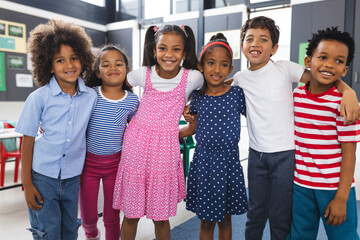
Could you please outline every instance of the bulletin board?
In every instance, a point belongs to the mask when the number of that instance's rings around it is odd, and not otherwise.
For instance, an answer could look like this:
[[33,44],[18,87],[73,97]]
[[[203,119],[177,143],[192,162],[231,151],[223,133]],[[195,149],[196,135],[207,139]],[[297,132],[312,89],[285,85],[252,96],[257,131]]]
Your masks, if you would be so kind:
[[2,20],[0,18],[0,51],[12,52],[21,53],[26,53],[26,25],[24,24],[13,22]]
[[4,52],[0,52],[0,91],[6,91],[6,87],[5,74],[5,56]]
[[305,43],[300,43],[299,46],[299,54],[298,63],[303,66],[304,66],[304,60],[306,56],[306,49],[308,46],[308,42],[303,42]]

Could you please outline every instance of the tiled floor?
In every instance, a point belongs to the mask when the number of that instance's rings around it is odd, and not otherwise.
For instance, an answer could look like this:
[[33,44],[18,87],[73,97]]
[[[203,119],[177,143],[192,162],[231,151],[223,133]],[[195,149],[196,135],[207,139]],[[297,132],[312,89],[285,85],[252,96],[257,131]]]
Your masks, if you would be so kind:
[[[16,188],[8,189],[0,191],[0,240],[28,240],[32,239],[31,234],[26,229],[29,225],[26,203],[24,199],[24,193],[21,189],[21,186]],[[137,239],[142,240],[153,239],[154,235],[153,224],[151,220],[143,218],[140,221],[138,226]],[[170,219],[171,227],[177,226],[178,225],[194,216],[194,214],[185,210],[185,202],[181,202],[178,206],[178,212],[176,216]],[[6,173],[5,186],[13,185],[13,167],[14,163],[11,162],[6,164]],[[104,226],[101,217],[98,223],[98,227],[102,233],[102,236],[105,236]],[[81,227],[79,230],[79,240],[85,240],[84,230]],[[103,200],[100,194],[98,208],[102,209]]]
[[[32,239],[31,234],[26,229],[29,225],[26,203],[25,202],[23,192],[20,187],[0,191],[0,240],[28,240]],[[152,221],[144,218],[139,221],[137,236],[136,239],[141,240],[154,239],[154,230]],[[174,227],[189,219],[195,215],[185,209],[185,202],[181,202],[178,206],[177,215],[170,219],[171,227]],[[246,120],[242,119],[243,124],[240,145],[239,143],[240,151],[240,156],[242,160],[247,158],[248,144],[248,138],[246,126]],[[14,164],[15,163],[11,162],[6,164],[5,186],[13,185]],[[357,189],[359,189],[360,183],[360,161],[356,165],[355,177],[357,184]],[[100,218],[97,224],[104,237],[104,228],[102,218]],[[245,160],[242,163],[245,175],[245,179],[247,179],[247,161]],[[79,240],[85,240],[84,232],[81,227],[79,230]],[[99,200],[99,208],[100,210],[103,203],[101,194]],[[360,200],[360,190],[357,194],[357,199]],[[360,151],[358,148],[357,152],[357,156],[360,157]]]

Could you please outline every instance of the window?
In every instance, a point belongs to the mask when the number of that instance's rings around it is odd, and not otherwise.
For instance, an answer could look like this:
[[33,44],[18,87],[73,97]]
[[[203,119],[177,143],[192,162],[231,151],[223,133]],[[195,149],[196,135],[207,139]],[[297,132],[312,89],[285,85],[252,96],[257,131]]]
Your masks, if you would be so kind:
[[90,4],[96,5],[100,7],[105,7],[105,0],[82,0],[80,1],[86,2]]
[[199,0],[173,0],[173,14],[182,13],[192,11],[197,11],[199,8]]
[[215,3],[216,6],[214,7],[218,8],[222,7],[235,5],[242,4],[246,4],[246,0],[216,0]]
[[274,20],[276,25],[279,26],[280,34],[279,43],[279,47],[276,53],[272,58],[272,60],[276,61],[277,60],[290,60],[290,54],[291,32],[291,8],[279,8],[281,9],[276,9],[264,11],[262,11],[250,13],[250,18],[252,18],[258,16],[265,16],[273,19]]
[[144,12],[145,10],[144,17],[146,19],[157,18],[170,15],[170,1],[168,0],[143,0]]
[[247,0],[249,4],[250,9],[255,8],[263,8],[270,7],[278,5],[286,5],[290,4],[290,0]]
[[[121,5],[120,9],[121,15],[121,20],[126,20],[139,18],[139,11],[138,0],[121,0]],[[117,11],[119,11],[119,7],[117,4]],[[118,1],[117,2],[118,4]]]

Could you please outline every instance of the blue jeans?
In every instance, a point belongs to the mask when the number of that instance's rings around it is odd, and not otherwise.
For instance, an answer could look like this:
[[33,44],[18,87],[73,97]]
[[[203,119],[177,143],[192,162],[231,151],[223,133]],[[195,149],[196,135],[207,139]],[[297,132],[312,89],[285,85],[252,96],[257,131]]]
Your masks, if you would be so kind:
[[291,231],[287,239],[296,240],[309,240],[316,239],[317,237],[319,225],[319,219],[321,218],[329,240],[336,240],[340,239],[347,240],[359,240],[359,237],[357,233],[357,208],[356,204],[355,187],[351,188],[348,199],[346,209],[346,218],[345,222],[337,226],[333,226],[326,224],[327,218],[324,218],[324,213],[327,206],[334,198],[337,190],[316,190],[303,187],[294,184],[293,205],[293,215],[291,226]]
[[32,232],[34,239],[61,240],[75,240],[78,236],[78,228],[81,224],[77,217],[78,211],[78,203],[79,183],[80,177],[76,176],[68,179],[60,179],[60,173],[58,179],[50,178],[33,171],[32,172],[32,179],[33,183],[43,198],[43,204],[41,209],[35,210],[28,209],[30,222],[31,226],[28,230]]
[[247,219],[245,233],[245,239],[250,240],[261,240],[266,222],[269,218],[270,231],[272,240],[284,240],[290,231],[291,217],[292,197],[295,161],[295,150],[284,151],[280,152],[268,153],[258,152],[250,148],[249,150],[248,167],[249,210],[247,214]]

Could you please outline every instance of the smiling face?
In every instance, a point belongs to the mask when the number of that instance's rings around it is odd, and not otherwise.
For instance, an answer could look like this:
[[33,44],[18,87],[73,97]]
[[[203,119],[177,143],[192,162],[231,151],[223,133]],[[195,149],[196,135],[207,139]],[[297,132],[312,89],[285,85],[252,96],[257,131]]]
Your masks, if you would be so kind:
[[58,53],[54,54],[52,61],[52,68],[51,73],[53,73],[61,89],[70,88],[76,85],[77,80],[81,72],[82,65],[79,58],[73,50],[69,45],[61,45]]
[[96,72],[97,77],[102,79],[102,82],[104,86],[122,86],[122,85],[124,81],[128,70],[126,64],[125,64],[123,55],[118,51],[116,50],[107,50],[103,52],[102,52],[100,56],[99,72]]
[[348,47],[344,43],[334,40],[323,40],[318,44],[317,48],[313,51],[313,55],[310,57],[305,57],[305,67],[309,68],[313,78],[310,83],[311,89],[317,89],[317,92],[310,91],[316,93],[323,92],[331,88],[336,80],[340,77],[344,77],[348,70],[348,66],[346,66],[347,56],[348,58]]
[[231,72],[233,68],[231,65],[231,59],[228,52],[225,48],[221,47],[213,47],[212,49],[208,50],[202,60],[203,65],[201,64],[198,65],[200,71],[203,72],[205,79],[209,87],[215,87],[223,85],[226,78]]
[[271,56],[275,54],[278,48],[278,44],[273,45],[271,38],[270,33],[268,29],[255,28],[249,28],[246,33],[242,45],[242,51],[245,56],[250,62],[250,66],[249,70],[257,70],[266,65],[270,59]]
[[156,69],[159,76],[163,78],[169,79],[173,78],[179,73],[180,67],[181,62],[185,56],[184,48],[184,44],[182,36],[172,32],[170,33],[162,34],[158,37],[154,51],[154,55],[156,58],[159,67]]

